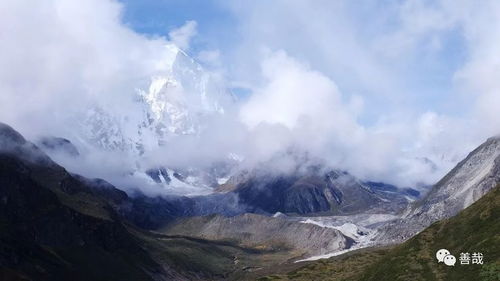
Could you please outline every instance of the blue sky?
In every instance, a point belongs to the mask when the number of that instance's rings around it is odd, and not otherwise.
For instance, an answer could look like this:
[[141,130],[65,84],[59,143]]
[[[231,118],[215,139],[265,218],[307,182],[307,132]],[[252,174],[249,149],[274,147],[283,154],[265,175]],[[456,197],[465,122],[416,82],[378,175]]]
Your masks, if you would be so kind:
[[195,20],[198,24],[198,28],[199,36],[193,39],[192,45],[193,53],[202,48],[221,48],[230,44],[230,41],[237,40],[237,35],[235,29],[237,21],[231,13],[220,5],[219,1],[207,0],[191,0],[187,1],[169,0],[146,0],[142,1],[132,0],[120,0],[124,5],[123,21],[133,29],[138,32],[155,36],[167,36],[169,31],[183,25],[186,21]]

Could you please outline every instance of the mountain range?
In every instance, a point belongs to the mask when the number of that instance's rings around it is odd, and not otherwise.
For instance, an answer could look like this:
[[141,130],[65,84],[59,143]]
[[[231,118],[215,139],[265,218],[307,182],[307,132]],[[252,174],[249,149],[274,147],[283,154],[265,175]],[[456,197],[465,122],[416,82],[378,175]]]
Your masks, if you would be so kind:
[[[362,182],[346,172],[309,167],[296,173],[277,175],[256,170],[235,175],[217,188],[217,192],[208,195],[151,197],[144,194],[128,194],[101,179],[89,179],[69,172],[50,158],[44,151],[63,149],[74,156],[81,153],[66,139],[41,139],[34,145],[6,124],[0,125],[0,195],[1,221],[0,276],[7,280],[67,280],[70,276],[77,280],[234,280],[257,278],[272,271],[295,270],[304,263],[294,261],[333,257],[344,253],[347,261],[371,259],[381,262],[376,268],[390,264],[393,251],[404,254],[401,250],[367,250],[362,248],[389,245],[410,239],[397,249],[405,249],[423,237],[437,248],[438,236],[453,251],[461,250],[446,237],[449,233],[425,235],[432,231],[443,232],[442,228],[430,224],[443,219],[461,234],[468,233],[473,237],[473,229],[460,230],[461,215],[453,217],[466,207],[467,223],[479,231],[484,243],[469,245],[484,248],[487,243],[495,243],[498,236],[492,232],[497,224],[494,186],[498,184],[499,138],[491,138],[473,152],[419,200],[415,190],[403,189],[380,183]],[[484,250],[490,257],[493,265],[484,269],[495,271],[494,262],[499,260],[494,253]],[[433,247],[427,246],[423,259],[431,255]],[[165,177],[167,173],[161,171],[151,177]],[[352,254],[366,250],[368,256]],[[414,272],[426,272],[423,268]],[[375,276],[380,273],[368,271]]]

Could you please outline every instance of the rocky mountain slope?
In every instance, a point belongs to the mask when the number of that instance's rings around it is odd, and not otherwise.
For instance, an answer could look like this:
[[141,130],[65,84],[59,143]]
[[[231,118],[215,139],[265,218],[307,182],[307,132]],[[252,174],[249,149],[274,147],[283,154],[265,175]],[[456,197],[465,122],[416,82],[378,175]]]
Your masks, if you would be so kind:
[[[403,244],[387,249],[369,249],[351,253],[330,259],[313,262],[284,274],[278,274],[258,279],[261,280],[381,280],[420,280],[424,281],[441,280],[500,280],[500,186],[496,186],[476,202],[455,216],[433,224],[420,233]],[[437,262],[435,255],[436,251],[443,248],[449,250],[457,259],[457,263],[453,268]],[[473,264],[461,265],[459,259],[460,253],[468,253],[481,252],[484,257],[484,265]],[[279,271],[279,267],[274,270]]]
[[500,137],[495,137],[488,140],[472,152],[441,180],[434,187],[423,200],[412,209],[408,216],[417,216],[425,213],[426,216],[430,216],[430,219],[439,219],[448,217],[469,206],[480,198],[500,182]]
[[500,137],[494,137],[489,139],[472,152],[431,189],[431,191],[421,200],[416,202],[408,207],[401,219],[394,222],[381,231],[381,239],[395,240],[395,241],[407,239],[431,224],[436,221],[450,217],[467,207],[480,198],[500,182]]
[[340,231],[329,228],[325,228],[315,225],[296,222],[280,218],[269,217],[253,214],[245,214],[237,216],[231,217],[226,217],[219,215],[215,215],[204,217],[196,217],[183,219],[159,231],[166,234],[173,235],[180,235],[218,241],[234,241],[239,245],[244,247],[265,249],[270,250],[289,249],[295,252],[297,256],[306,255],[308,256],[322,254],[329,252],[343,250],[350,247],[353,242],[352,239],[344,235]]
[[[438,183],[432,189],[423,199],[415,201],[411,204],[401,213],[389,217],[387,213],[371,214],[343,216],[334,216],[312,217],[304,220],[310,223],[341,230],[344,234],[349,235],[350,230],[361,229],[366,235],[361,236],[351,235],[356,244],[348,250],[355,250],[361,248],[399,243],[410,238],[435,221],[453,216],[471,204],[471,200],[475,201],[486,192],[499,182],[500,173],[498,169],[499,153],[498,138],[491,138],[472,152]],[[304,260],[313,260],[335,256],[343,252],[333,252],[326,255],[318,255]],[[375,188],[394,190],[384,184],[375,184]],[[363,217],[368,215],[368,225]]]
[[241,202],[249,207],[249,212],[264,213],[269,213],[273,214],[277,212],[299,214],[321,213],[332,215],[346,215],[370,212],[375,213],[395,213],[407,206],[410,201],[416,198],[396,189],[390,192],[379,187],[379,185],[363,183],[347,172],[335,170],[324,171],[316,167],[307,167],[309,168],[287,173],[274,173],[262,169],[233,176],[227,183],[218,188],[218,191],[237,194]]
[[18,280],[66,280],[72,276],[73,280],[107,280],[111,279],[130,280],[154,280],[153,276],[157,274],[165,276],[156,280],[165,280],[167,276],[175,277],[174,272],[170,273],[156,263],[141,247],[134,236],[129,233],[108,204],[94,197],[85,185],[69,175],[65,170],[53,162],[34,145],[26,141],[23,137],[6,125],[0,124],[0,229],[0,255],[1,275],[7,279]]

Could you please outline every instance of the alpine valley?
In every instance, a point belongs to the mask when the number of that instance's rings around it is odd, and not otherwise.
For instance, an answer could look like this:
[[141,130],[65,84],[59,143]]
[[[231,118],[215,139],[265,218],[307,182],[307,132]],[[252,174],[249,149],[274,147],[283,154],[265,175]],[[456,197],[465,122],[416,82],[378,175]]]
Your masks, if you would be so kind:
[[[99,103],[82,104],[81,109],[63,121],[73,124],[60,136],[47,135],[28,140],[8,124],[0,123],[0,280],[230,280],[409,280],[453,280],[459,274],[495,279],[500,269],[500,208],[499,201],[500,167],[500,137],[492,137],[473,151],[434,186],[400,187],[381,182],[362,180],[340,167],[331,167],[298,149],[288,148],[270,160],[252,166],[246,165],[246,158],[235,151],[219,157],[214,162],[189,165],[159,152],[179,142],[200,139],[213,122],[220,122],[220,117],[231,113],[236,98],[217,75],[208,71],[174,45],[169,45],[168,71],[151,78],[149,86],[138,90],[125,111],[115,109],[113,104]],[[434,260],[435,250],[447,247],[457,254],[467,246],[484,252],[489,264],[476,272],[443,271]],[[93,158],[97,151],[119,162],[119,166],[110,177],[96,178],[90,177],[105,160]],[[292,159],[286,171],[271,168],[284,159]],[[97,169],[86,168],[90,162]]]

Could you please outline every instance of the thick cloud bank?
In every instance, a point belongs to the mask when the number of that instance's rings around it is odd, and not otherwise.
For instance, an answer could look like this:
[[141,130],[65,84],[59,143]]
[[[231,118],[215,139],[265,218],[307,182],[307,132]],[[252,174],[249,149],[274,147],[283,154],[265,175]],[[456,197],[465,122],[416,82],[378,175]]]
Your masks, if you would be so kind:
[[[495,0],[478,7],[467,0],[458,9],[454,1],[438,1],[434,6],[411,0],[396,4],[389,9],[399,19],[396,27],[383,29],[382,35],[360,29],[355,17],[350,18],[348,4],[314,3],[280,1],[246,2],[235,2],[227,8],[238,18],[243,39],[227,54],[215,49],[199,50],[191,55],[211,67],[210,77],[221,83],[247,85],[249,96],[212,110],[219,113],[200,118],[199,131],[168,138],[168,145],[150,148],[142,156],[142,161],[150,165],[168,164],[180,167],[207,166],[234,156],[244,160],[241,165],[250,168],[264,162],[285,172],[297,158],[277,157],[295,151],[334,167],[347,170],[363,179],[378,180],[406,186],[434,182],[484,139],[500,131],[500,95],[498,43],[500,24],[500,6]],[[5,0],[0,4],[0,120],[13,126],[29,137],[48,135],[67,137],[78,145],[89,144],[79,138],[75,125],[92,104],[107,109],[118,124],[126,124],[141,112],[136,102],[138,93],[152,91],[151,80],[168,72],[172,61],[172,43],[188,52],[191,39],[199,34],[196,21],[189,21],[168,33],[166,37],[147,36],[136,32],[122,22],[123,5],[117,2],[97,0],[79,1],[54,0],[44,1]],[[419,100],[418,89],[406,92],[404,84],[420,73],[405,70],[411,56],[420,58],[424,49],[436,53],[451,30],[461,38],[466,55],[462,64],[450,72],[450,104],[457,97],[467,101],[466,105],[450,111],[460,114],[439,113],[421,104],[412,107],[412,101]],[[137,159],[116,151],[102,151],[88,146],[85,161],[77,163],[68,162],[69,168],[90,176],[120,175],[125,167],[138,166]],[[179,95],[193,90],[181,85]],[[261,5],[272,5],[274,9],[264,9]],[[158,108],[165,111],[165,104],[158,104]],[[337,17],[321,11],[332,11]],[[205,105],[203,100],[194,110]],[[230,73],[231,66],[239,71]]]

